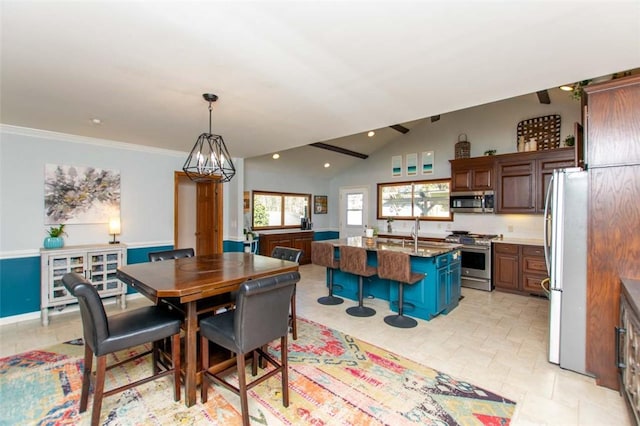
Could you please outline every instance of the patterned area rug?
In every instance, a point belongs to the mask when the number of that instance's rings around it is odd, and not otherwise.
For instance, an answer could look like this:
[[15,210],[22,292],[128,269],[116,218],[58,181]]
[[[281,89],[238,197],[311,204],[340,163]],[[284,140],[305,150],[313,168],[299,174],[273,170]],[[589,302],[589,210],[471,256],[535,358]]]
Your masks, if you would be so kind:
[[[459,425],[508,425],[515,409],[515,403],[491,392],[462,381],[313,322],[298,318],[298,341],[290,340],[290,406],[283,408],[279,377],[272,378],[250,390],[249,405],[252,424],[257,425]],[[88,424],[90,419],[91,397],[88,412],[81,414],[77,412],[81,389],[82,341],[78,340],[40,350],[0,359],[0,425],[32,424],[47,425]],[[104,399],[101,420],[106,425],[141,425],[196,424],[233,425],[241,423],[238,397],[221,387],[210,388],[208,404],[198,403],[188,409],[182,402],[174,402],[170,378],[163,378]],[[152,366],[148,356],[136,363],[108,371],[106,389],[146,375]],[[112,361],[123,358],[125,353],[115,354]],[[279,345],[269,348],[275,354],[279,354]]]

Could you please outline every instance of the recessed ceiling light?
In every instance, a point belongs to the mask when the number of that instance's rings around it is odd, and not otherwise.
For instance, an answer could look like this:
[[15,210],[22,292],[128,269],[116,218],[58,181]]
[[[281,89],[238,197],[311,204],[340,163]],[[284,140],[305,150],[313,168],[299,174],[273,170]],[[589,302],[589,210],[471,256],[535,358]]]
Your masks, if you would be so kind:
[[102,123],[101,119],[97,118],[93,118],[91,121],[92,123],[96,125],[100,125]]
[[330,163],[325,163],[324,166],[324,168],[329,168],[330,167]]
[[373,137],[375,134],[375,132],[373,131],[369,131],[367,135],[369,137]]
[[281,156],[277,153],[276,153],[272,155],[272,158],[275,159],[279,159],[280,157]]
[[559,88],[564,91],[573,91],[573,87],[568,85],[562,85],[564,86],[560,86]]

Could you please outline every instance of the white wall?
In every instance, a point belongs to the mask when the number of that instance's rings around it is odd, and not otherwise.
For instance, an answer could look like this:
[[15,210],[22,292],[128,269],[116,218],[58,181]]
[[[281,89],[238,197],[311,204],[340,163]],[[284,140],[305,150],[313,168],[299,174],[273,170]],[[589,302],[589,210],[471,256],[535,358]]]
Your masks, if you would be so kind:
[[[495,149],[498,154],[517,152],[517,124],[522,120],[545,115],[561,114],[561,140],[573,132],[573,124],[580,121],[580,103],[574,100],[565,92],[555,89],[550,91],[551,105],[540,104],[535,94],[527,95],[441,115],[441,119],[434,123],[427,121],[404,135],[399,135],[397,139],[348,171],[331,180],[329,203],[337,204],[339,187],[370,185],[369,225],[376,225],[381,229],[386,229],[386,222],[376,220],[376,199],[377,183],[412,180],[406,177],[391,178],[391,156],[418,153],[419,157],[423,151],[435,151],[434,174],[424,179],[450,178],[450,159],[455,158],[455,147],[460,133],[465,133],[471,144],[471,157],[480,156],[487,150]],[[486,215],[456,214],[453,222],[421,222],[421,233],[446,233],[446,229],[460,229],[475,232],[503,234],[507,237],[530,238],[541,238],[542,228],[542,215]],[[408,221],[394,221],[394,229],[410,231],[412,223]],[[334,210],[330,224],[333,229],[338,229],[338,217]]]
[[[136,246],[173,244],[174,214],[174,171],[181,169],[188,153],[137,146],[119,142],[95,139],[31,129],[1,125],[0,133],[0,255],[7,256],[36,253],[43,243],[48,227],[44,225],[44,176],[45,164],[77,165],[119,170],[121,174],[121,212],[122,232],[118,239],[122,242]],[[242,189],[242,161],[239,161],[238,181],[224,184],[225,219],[223,238],[242,239],[242,230],[233,229],[230,224],[238,221],[238,208],[242,200],[235,193],[238,184]],[[106,224],[67,225],[65,245],[89,244],[107,242],[111,239]]]

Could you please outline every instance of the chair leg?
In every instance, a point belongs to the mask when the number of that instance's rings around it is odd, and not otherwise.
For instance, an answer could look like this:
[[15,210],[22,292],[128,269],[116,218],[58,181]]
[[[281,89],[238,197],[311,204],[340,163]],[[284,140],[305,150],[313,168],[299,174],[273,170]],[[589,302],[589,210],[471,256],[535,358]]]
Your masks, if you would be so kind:
[[96,377],[94,393],[94,397],[91,420],[91,425],[96,426],[99,424],[104,388],[106,372],[106,360],[107,356],[105,355],[97,357],[96,372]]
[[415,319],[407,317],[403,315],[404,300],[403,293],[404,285],[402,282],[398,282],[398,315],[389,315],[384,318],[385,323],[391,326],[401,328],[412,328],[417,326],[417,322]]
[[202,336],[201,339],[201,357],[202,369],[201,396],[201,400],[203,404],[207,402],[208,398],[208,379],[205,373],[209,367],[209,342],[206,337]]
[[296,305],[296,287],[294,284],[294,288],[291,299],[291,309],[290,320],[292,332],[293,339],[297,341],[297,328]]
[[89,346],[85,341],[85,351],[84,360],[83,377],[80,403],[79,412],[82,413],[86,411],[90,386],[93,358],[93,352]]
[[248,410],[248,406],[247,385],[246,381],[245,360],[245,354],[236,354],[236,359],[238,375],[238,386],[241,403],[242,422],[243,426],[250,426],[250,422]]
[[376,311],[372,308],[363,306],[363,276],[359,276],[358,302],[358,306],[350,307],[345,311],[350,315],[358,317],[367,317],[375,315]]
[[333,295],[333,286],[334,288],[333,279],[333,269],[328,267],[329,273],[329,295],[318,298],[317,302],[324,305],[337,305],[342,303],[345,301],[341,298],[337,297]]
[[159,353],[161,345],[157,342],[153,342],[152,345],[152,362],[153,374],[156,375],[160,371],[159,366]]
[[282,368],[281,374],[282,378],[282,386],[283,404],[284,408],[289,406],[289,400],[288,377],[288,342],[287,335],[281,336],[281,357],[280,361]]
[[172,337],[172,360],[174,372],[174,401],[180,401],[181,397],[181,362],[180,358],[181,354],[180,347],[180,333],[178,333]]

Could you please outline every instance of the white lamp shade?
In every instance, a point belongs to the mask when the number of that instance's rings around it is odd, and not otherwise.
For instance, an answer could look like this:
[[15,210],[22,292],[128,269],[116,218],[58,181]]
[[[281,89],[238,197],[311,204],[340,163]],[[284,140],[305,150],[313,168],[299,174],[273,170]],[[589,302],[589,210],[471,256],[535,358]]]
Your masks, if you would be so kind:
[[109,219],[109,234],[115,235],[119,235],[121,232],[121,227],[120,218],[118,217],[114,217]]

